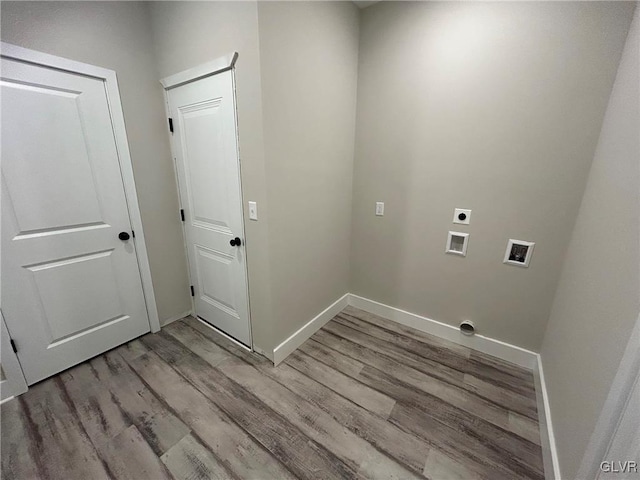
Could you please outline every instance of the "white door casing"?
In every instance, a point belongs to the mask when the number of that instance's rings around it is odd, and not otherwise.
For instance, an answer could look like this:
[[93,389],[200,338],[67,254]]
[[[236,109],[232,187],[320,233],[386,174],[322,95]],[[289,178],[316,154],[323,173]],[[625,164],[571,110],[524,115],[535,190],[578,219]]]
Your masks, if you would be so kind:
[[[233,69],[230,64],[222,71],[216,67],[220,61],[174,76],[162,82],[167,90],[168,109],[173,126],[172,145],[175,159],[181,203],[184,214],[184,228],[191,281],[194,288],[194,307],[196,315],[250,348],[251,341],[240,169],[237,139],[236,112]],[[235,239],[240,239],[240,245],[233,245]],[[234,62],[236,55],[228,57]]]
[[617,371],[582,459],[576,478],[602,479],[607,478],[638,478],[640,471],[640,409],[640,313],[630,334]]
[[[111,71],[6,44],[2,44],[2,230],[2,308],[9,332],[18,347],[18,355],[27,383],[31,384],[134,338],[159,326],[138,207],[115,74]],[[118,238],[120,231],[132,235],[136,236],[124,241]]]
[[6,326],[4,318],[0,311],[0,368],[1,372],[0,377],[0,401],[4,401],[10,398],[21,394],[27,391],[27,385],[17,357],[12,348],[9,335]]

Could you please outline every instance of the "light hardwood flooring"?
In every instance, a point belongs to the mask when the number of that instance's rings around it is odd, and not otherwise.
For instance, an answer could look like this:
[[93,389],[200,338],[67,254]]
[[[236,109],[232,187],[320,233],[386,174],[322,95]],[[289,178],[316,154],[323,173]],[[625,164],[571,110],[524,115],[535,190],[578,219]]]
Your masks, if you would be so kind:
[[170,324],[159,333],[147,335],[31,387],[26,394],[1,406],[2,479],[192,479],[344,479],[352,478],[509,479],[543,479],[543,470],[532,372],[350,307],[346,308],[277,368],[261,357],[244,351],[192,317]]

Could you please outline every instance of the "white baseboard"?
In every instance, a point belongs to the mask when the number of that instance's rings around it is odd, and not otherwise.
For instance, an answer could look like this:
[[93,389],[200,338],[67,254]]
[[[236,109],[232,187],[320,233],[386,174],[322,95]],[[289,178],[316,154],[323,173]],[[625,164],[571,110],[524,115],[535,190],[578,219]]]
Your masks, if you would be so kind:
[[529,350],[478,334],[471,336],[463,335],[458,328],[450,325],[355,295],[349,293],[349,305],[416,329],[493,356],[529,369],[534,369],[537,362],[537,354]]
[[286,357],[300,346],[317,331],[325,325],[330,320],[348,305],[349,294],[347,293],[341,297],[294,333],[274,349],[273,354],[273,361],[276,366],[283,361]]
[[187,310],[189,311],[184,312],[181,314],[165,319],[160,322],[161,326],[162,327],[166,326],[171,323],[175,321],[180,320],[190,315],[192,315],[192,310]]
[[560,480],[560,472],[554,436],[549,402],[541,359],[540,355],[536,354],[537,356],[536,363],[533,371],[535,384],[536,398],[543,459],[545,478],[547,480]]

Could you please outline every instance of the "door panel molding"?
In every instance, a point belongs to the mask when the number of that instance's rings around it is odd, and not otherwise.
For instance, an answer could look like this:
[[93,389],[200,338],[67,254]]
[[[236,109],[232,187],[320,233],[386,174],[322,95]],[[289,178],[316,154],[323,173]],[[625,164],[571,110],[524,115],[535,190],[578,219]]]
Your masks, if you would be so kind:
[[[132,240],[135,244],[138,267],[140,274],[148,319],[151,331],[156,332],[160,330],[160,324],[157,309],[143,227],[140,212],[129,148],[127,138],[116,73],[112,70],[28,49],[7,43],[0,42],[0,57],[25,62],[35,65],[68,73],[79,74],[104,81],[108,108],[110,113],[118,159],[124,187],[125,196],[131,227],[136,233]],[[97,224],[67,226],[71,229],[82,229],[101,228]],[[38,232],[24,232],[29,235],[47,235],[59,232],[48,231]]]

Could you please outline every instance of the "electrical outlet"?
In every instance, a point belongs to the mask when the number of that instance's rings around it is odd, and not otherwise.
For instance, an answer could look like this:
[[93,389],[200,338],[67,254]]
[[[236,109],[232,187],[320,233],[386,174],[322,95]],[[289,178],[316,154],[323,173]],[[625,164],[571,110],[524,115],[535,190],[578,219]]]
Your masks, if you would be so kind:
[[470,224],[471,209],[467,209],[455,208],[454,212],[453,223],[458,224],[463,224],[467,225]]
[[376,208],[375,212],[376,216],[383,216],[384,214],[384,202],[376,202]]

